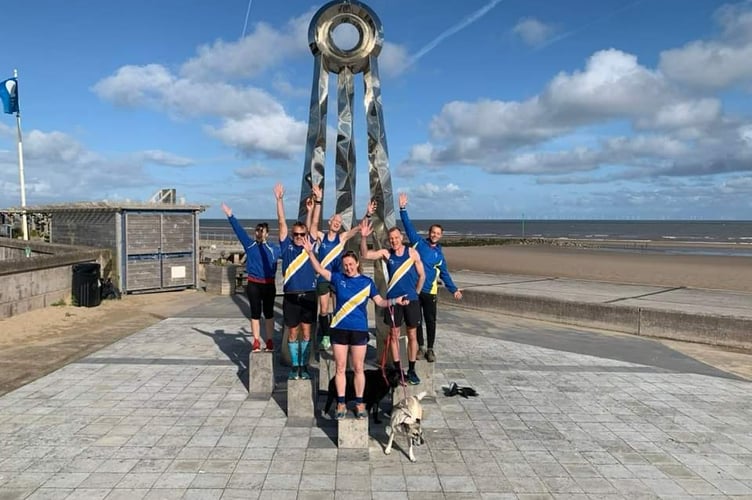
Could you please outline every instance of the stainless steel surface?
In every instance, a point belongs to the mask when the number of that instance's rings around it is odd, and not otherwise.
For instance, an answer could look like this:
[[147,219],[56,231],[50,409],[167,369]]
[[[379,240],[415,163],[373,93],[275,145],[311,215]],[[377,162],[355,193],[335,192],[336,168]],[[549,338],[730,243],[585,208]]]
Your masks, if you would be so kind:
[[338,128],[335,165],[336,169],[336,212],[340,214],[345,228],[350,229],[355,222],[354,205],[354,199],[356,182],[355,155],[355,147],[353,137],[353,115],[354,83],[353,73],[347,68],[343,68],[338,75]]
[[[370,195],[378,205],[373,221],[376,245],[380,247],[386,236],[385,229],[395,226],[394,203],[388,159],[377,59],[383,45],[383,26],[374,11],[364,3],[354,0],[336,0],[326,4],[315,13],[309,26],[309,45],[315,60],[308,132],[298,217],[304,218],[306,214],[305,200],[310,194],[312,183],[324,187],[324,172],[326,141],[326,121],[328,82],[329,73],[338,74],[338,115],[336,157],[336,210],[342,217],[345,228],[350,228],[355,221],[356,162],[353,135],[353,116],[354,74],[363,73],[368,149]],[[338,47],[334,39],[334,30],[343,23],[351,24],[358,32],[358,41],[349,50]]]
[[306,217],[306,209],[305,200],[310,195],[312,183],[323,186],[324,182],[325,155],[326,145],[326,125],[328,98],[328,73],[323,67],[323,62],[320,55],[314,55],[314,67],[310,106],[309,120],[304,167],[299,204],[299,219],[304,221]]

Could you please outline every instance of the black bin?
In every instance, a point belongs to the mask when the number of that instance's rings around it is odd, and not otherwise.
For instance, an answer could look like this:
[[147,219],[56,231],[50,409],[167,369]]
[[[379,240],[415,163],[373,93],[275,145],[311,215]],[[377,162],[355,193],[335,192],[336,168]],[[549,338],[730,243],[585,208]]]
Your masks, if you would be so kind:
[[72,299],[74,305],[86,307],[93,307],[98,306],[101,302],[100,277],[100,265],[97,263],[80,263],[72,266]]

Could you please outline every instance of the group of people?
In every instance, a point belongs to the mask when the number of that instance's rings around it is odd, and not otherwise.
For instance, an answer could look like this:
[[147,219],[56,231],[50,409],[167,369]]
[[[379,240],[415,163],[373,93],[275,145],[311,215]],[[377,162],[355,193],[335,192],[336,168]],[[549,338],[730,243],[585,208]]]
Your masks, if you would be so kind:
[[[344,232],[342,218],[338,213],[329,218],[326,233],[318,230],[323,192],[319,186],[312,186],[312,195],[306,201],[306,222],[296,221],[289,232],[284,210],[284,187],[279,183],[274,188],[279,228],[279,246],[268,242],[268,224],[257,224],[252,240],[225,203],[222,208],[246,252],[247,292],[251,313],[252,351],[273,350],[275,282],[278,260],[282,262],[283,293],[283,324],[287,328],[291,367],[288,379],[310,379],[308,364],[311,351],[311,331],[317,317],[321,335],[320,349],[331,349],[335,362],[335,384],[337,391],[336,419],[345,418],[347,411],[345,400],[347,359],[349,355],[354,375],[354,411],[357,418],[368,418],[362,398],[365,386],[364,365],[369,336],[367,308],[368,299],[384,310],[384,321],[390,329],[387,341],[396,369],[402,371],[398,341],[402,324],[406,325],[408,341],[408,367],[405,380],[414,386],[421,383],[414,367],[420,353],[430,363],[437,359],[434,352],[438,282],[439,278],[457,300],[463,296],[451,279],[439,242],[444,232],[439,224],[431,225],[427,238],[421,238],[407,215],[407,195],[399,194],[400,216],[411,246],[404,245],[402,232],[396,227],[388,229],[389,248],[368,250],[367,240],[373,231],[370,220],[376,208],[375,202],[370,202],[360,224]],[[381,296],[373,280],[362,273],[357,253],[345,250],[345,243],[360,233],[360,258],[384,261],[389,275],[385,297]],[[265,320],[265,343],[261,338],[261,315]],[[424,341],[421,317],[425,319],[427,348]],[[329,313],[333,295],[333,314]]]

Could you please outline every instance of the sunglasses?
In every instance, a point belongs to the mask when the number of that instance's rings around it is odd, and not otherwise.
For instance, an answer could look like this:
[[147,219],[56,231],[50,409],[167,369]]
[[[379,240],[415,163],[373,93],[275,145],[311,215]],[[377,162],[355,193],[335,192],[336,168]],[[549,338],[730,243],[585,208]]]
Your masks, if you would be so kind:
[[303,237],[307,234],[303,232],[294,232],[292,233],[294,237]]

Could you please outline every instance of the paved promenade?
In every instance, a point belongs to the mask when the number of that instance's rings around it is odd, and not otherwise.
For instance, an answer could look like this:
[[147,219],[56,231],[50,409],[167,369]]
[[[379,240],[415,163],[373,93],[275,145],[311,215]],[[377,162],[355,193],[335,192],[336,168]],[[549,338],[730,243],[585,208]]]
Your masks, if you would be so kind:
[[287,425],[282,385],[270,400],[247,400],[245,365],[249,349],[245,302],[238,296],[216,298],[141,331],[0,398],[0,499],[173,499],[297,499],[570,498],[752,498],[752,383],[685,356],[649,339],[517,318],[441,304],[437,346],[436,385],[454,382],[477,389],[479,398],[438,397],[426,402],[425,445],[416,449],[417,463],[410,463],[398,445],[390,456],[383,455],[384,427],[372,424],[369,450],[337,450],[335,425],[327,416],[312,427]]

